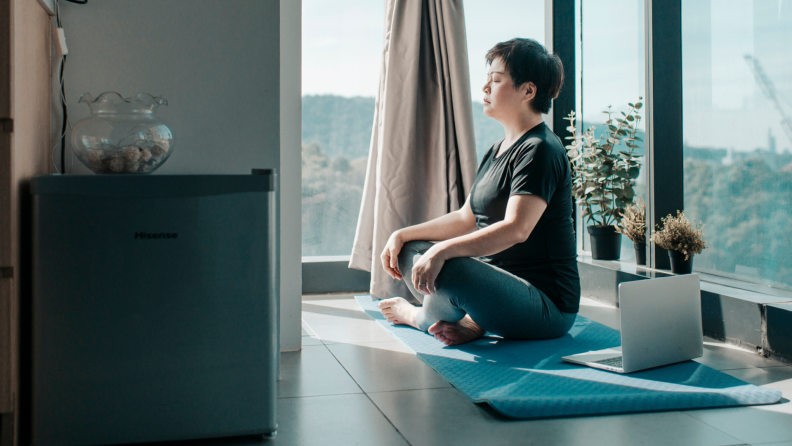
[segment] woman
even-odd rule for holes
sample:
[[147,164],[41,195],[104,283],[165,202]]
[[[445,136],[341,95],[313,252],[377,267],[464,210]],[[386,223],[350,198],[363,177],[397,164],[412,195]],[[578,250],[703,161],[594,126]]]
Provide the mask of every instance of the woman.
[[378,305],[387,320],[429,332],[448,346],[473,341],[489,332],[511,339],[547,339],[563,336],[572,326],[579,308],[580,290],[572,216],[570,167],[560,139],[544,123],[542,115],[547,113],[563,82],[563,68],[559,58],[532,39],[514,39],[498,44],[487,53],[488,73],[484,88],[484,114],[500,122],[505,129],[505,139],[495,143],[484,156],[468,199],[461,209],[425,223],[401,229],[391,235],[381,256],[384,269],[395,279],[404,280],[422,306],[417,308],[401,297],[384,300]]

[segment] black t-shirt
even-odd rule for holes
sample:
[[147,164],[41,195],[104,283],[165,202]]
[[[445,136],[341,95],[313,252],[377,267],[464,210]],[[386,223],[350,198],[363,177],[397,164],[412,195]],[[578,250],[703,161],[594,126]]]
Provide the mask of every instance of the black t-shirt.
[[571,174],[568,160],[562,142],[543,122],[528,131],[513,145],[495,158],[503,140],[495,143],[485,155],[480,165],[470,196],[471,207],[479,230],[504,219],[508,200],[512,194],[533,194],[541,197],[549,204],[526,241],[515,245],[497,254],[479,258],[484,262],[494,265],[528,281],[546,294],[563,313],[578,313],[580,297],[580,282],[577,268],[575,235],[573,229],[571,191]]

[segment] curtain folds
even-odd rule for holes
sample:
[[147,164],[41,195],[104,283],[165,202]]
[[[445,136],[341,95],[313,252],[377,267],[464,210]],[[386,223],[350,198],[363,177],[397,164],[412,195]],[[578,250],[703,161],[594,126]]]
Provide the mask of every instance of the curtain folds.
[[382,268],[379,257],[390,235],[398,229],[430,220],[459,209],[464,203],[474,180],[477,164],[473,126],[463,4],[462,0],[386,0],[383,54],[370,151],[361,208],[349,267],[372,272],[370,290],[373,298],[403,297],[413,300],[404,282],[392,279]]

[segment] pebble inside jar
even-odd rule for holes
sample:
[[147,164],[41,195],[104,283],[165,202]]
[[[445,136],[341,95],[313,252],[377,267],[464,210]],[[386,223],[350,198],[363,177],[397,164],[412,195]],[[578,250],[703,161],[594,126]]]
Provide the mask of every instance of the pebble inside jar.
[[80,121],[72,130],[72,148],[78,159],[96,174],[144,174],[153,172],[167,160],[173,151],[174,139],[171,130],[155,113],[159,105],[167,105],[167,99],[141,93],[132,98],[123,98],[119,93],[109,92],[100,95],[94,100],[89,93],[82,95],[79,102],[88,104],[91,110],[91,116]]

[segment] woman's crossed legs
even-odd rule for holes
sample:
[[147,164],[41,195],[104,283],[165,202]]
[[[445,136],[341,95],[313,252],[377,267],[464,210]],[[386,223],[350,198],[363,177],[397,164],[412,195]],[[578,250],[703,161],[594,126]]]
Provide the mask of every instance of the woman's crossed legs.
[[414,289],[411,276],[413,264],[433,245],[429,241],[412,241],[405,244],[398,256],[399,268],[405,282],[414,296],[423,303],[422,307],[415,307],[401,297],[383,300],[379,306],[386,318],[397,324],[409,325],[432,334],[448,345],[458,344],[471,341],[480,337],[487,331],[511,339],[548,339],[562,336],[572,327],[576,314],[561,312],[546,295],[528,282],[501,269],[472,258],[456,258],[446,261],[436,280],[436,295],[422,295]]

